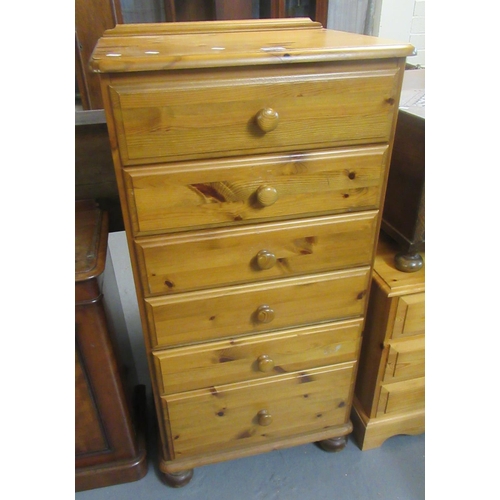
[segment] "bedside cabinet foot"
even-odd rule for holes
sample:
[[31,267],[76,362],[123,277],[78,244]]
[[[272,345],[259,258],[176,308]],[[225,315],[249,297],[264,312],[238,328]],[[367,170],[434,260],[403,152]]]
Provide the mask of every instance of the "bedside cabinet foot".
[[321,449],[327,452],[337,452],[342,451],[345,447],[347,443],[347,436],[342,436],[334,438],[323,440],[316,443]]
[[415,272],[420,270],[423,266],[423,259],[421,255],[417,253],[397,253],[394,258],[395,265],[398,270],[404,272]]
[[176,472],[168,473],[163,472],[162,474],[165,483],[170,486],[175,488],[179,488],[184,486],[188,484],[191,480],[194,472],[192,468],[188,470],[180,471]]

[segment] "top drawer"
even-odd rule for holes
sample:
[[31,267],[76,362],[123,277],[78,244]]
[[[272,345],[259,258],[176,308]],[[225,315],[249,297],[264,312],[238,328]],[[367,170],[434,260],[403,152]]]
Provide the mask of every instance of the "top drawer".
[[397,97],[395,82],[396,66],[389,66],[369,71],[347,66],[342,70],[311,75],[292,73],[282,76],[256,77],[253,72],[237,73],[231,78],[219,78],[190,75],[169,75],[163,78],[152,77],[142,84],[133,79],[114,82],[109,90],[122,165],[137,165],[156,162],[249,154],[356,144],[385,142],[389,139]]

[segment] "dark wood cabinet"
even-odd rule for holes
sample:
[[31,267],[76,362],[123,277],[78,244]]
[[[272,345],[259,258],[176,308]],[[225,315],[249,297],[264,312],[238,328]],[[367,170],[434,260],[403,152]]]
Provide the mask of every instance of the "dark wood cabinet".
[[97,208],[93,202],[81,201],[76,203],[75,244],[75,324],[76,328],[75,349],[75,490],[79,491],[137,480],[143,477],[147,471],[144,430],[145,389],[137,386],[133,395],[126,387],[113,338],[108,328],[99,281],[104,269],[107,247],[108,224],[106,213]]
[[98,77],[89,70],[88,63],[91,53],[97,41],[105,30],[123,22],[121,10],[121,4],[119,0],[76,0],[75,5],[75,67],[77,91],[83,110],[103,109],[103,105]]
[[[423,259],[420,253],[425,251],[425,105],[418,101],[425,100],[425,96],[416,91],[415,96],[410,98],[407,106],[400,110],[396,129],[382,222],[382,229],[398,244],[399,250],[395,257],[396,266],[400,271],[413,272],[419,271],[423,266]],[[403,89],[411,92],[411,89],[425,90],[425,69],[410,69],[405,72]],[[416,106],[413,101],[419,98]]]
[[260,18],[274,18],[307,17],[319,22],[325,27],[327,22],[328,0],[215,0],[211,1],[201,0],[164,0],[166,18],[168,22],[214,20],[228,20]]

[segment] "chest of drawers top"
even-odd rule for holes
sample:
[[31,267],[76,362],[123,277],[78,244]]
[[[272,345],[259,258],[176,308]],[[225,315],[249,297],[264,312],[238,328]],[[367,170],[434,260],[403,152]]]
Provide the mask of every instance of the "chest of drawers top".
[[133,72],[262,65],[291,64],[312,62],[347,61],[401,57],[410,56],[414,49],[410,44],[399,43],[374,37],[325,29],[318,23],[306,18],[289,19],[248,20],[225,22],[201,22],[150,24],[146,23],[118,25],[114,28],[106,31],[94,50],[90,63],[92,70],[101,73],[129,73]]

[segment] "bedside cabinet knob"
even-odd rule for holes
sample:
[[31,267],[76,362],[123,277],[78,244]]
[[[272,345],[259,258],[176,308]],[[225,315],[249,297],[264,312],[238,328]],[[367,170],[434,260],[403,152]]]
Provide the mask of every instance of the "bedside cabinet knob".
[[257,261],[257,266],[262,270],[266,270],[272,268],[276,264],[277,260],[275,254],[266,250],[262,250],[258,252],[256,257]]
[[271,206],[277,201],[278,197],[277,189],[271,186],[263,185],[258,188],[256,192],[257,201],[258,201],[260,205],[265,206]]
[[262,410],[258,412],[257,416],[258,420],[258,424],[262,426],[267,426],[271,424],[273,419],[271,414],[266,410]]
[[259,323],[267,323],[271,322],[274,318],[275,314],[273,309],[267,305],[262,305],[260,306],[259,306],[256,312],[256,318]]
[[270,356],[264,354],[264,355],[259,356],[257,360],[258,364],[258,367],[261,372],[267,372],[272,371],[275,365],[273,359],[269,357]]
[[271,108],[264,108],[258,112],[256,116],[256,121],[258,125],[262,132],[267,133],[275,129],[278,125],[279,121],[279,117],[278,112]]

